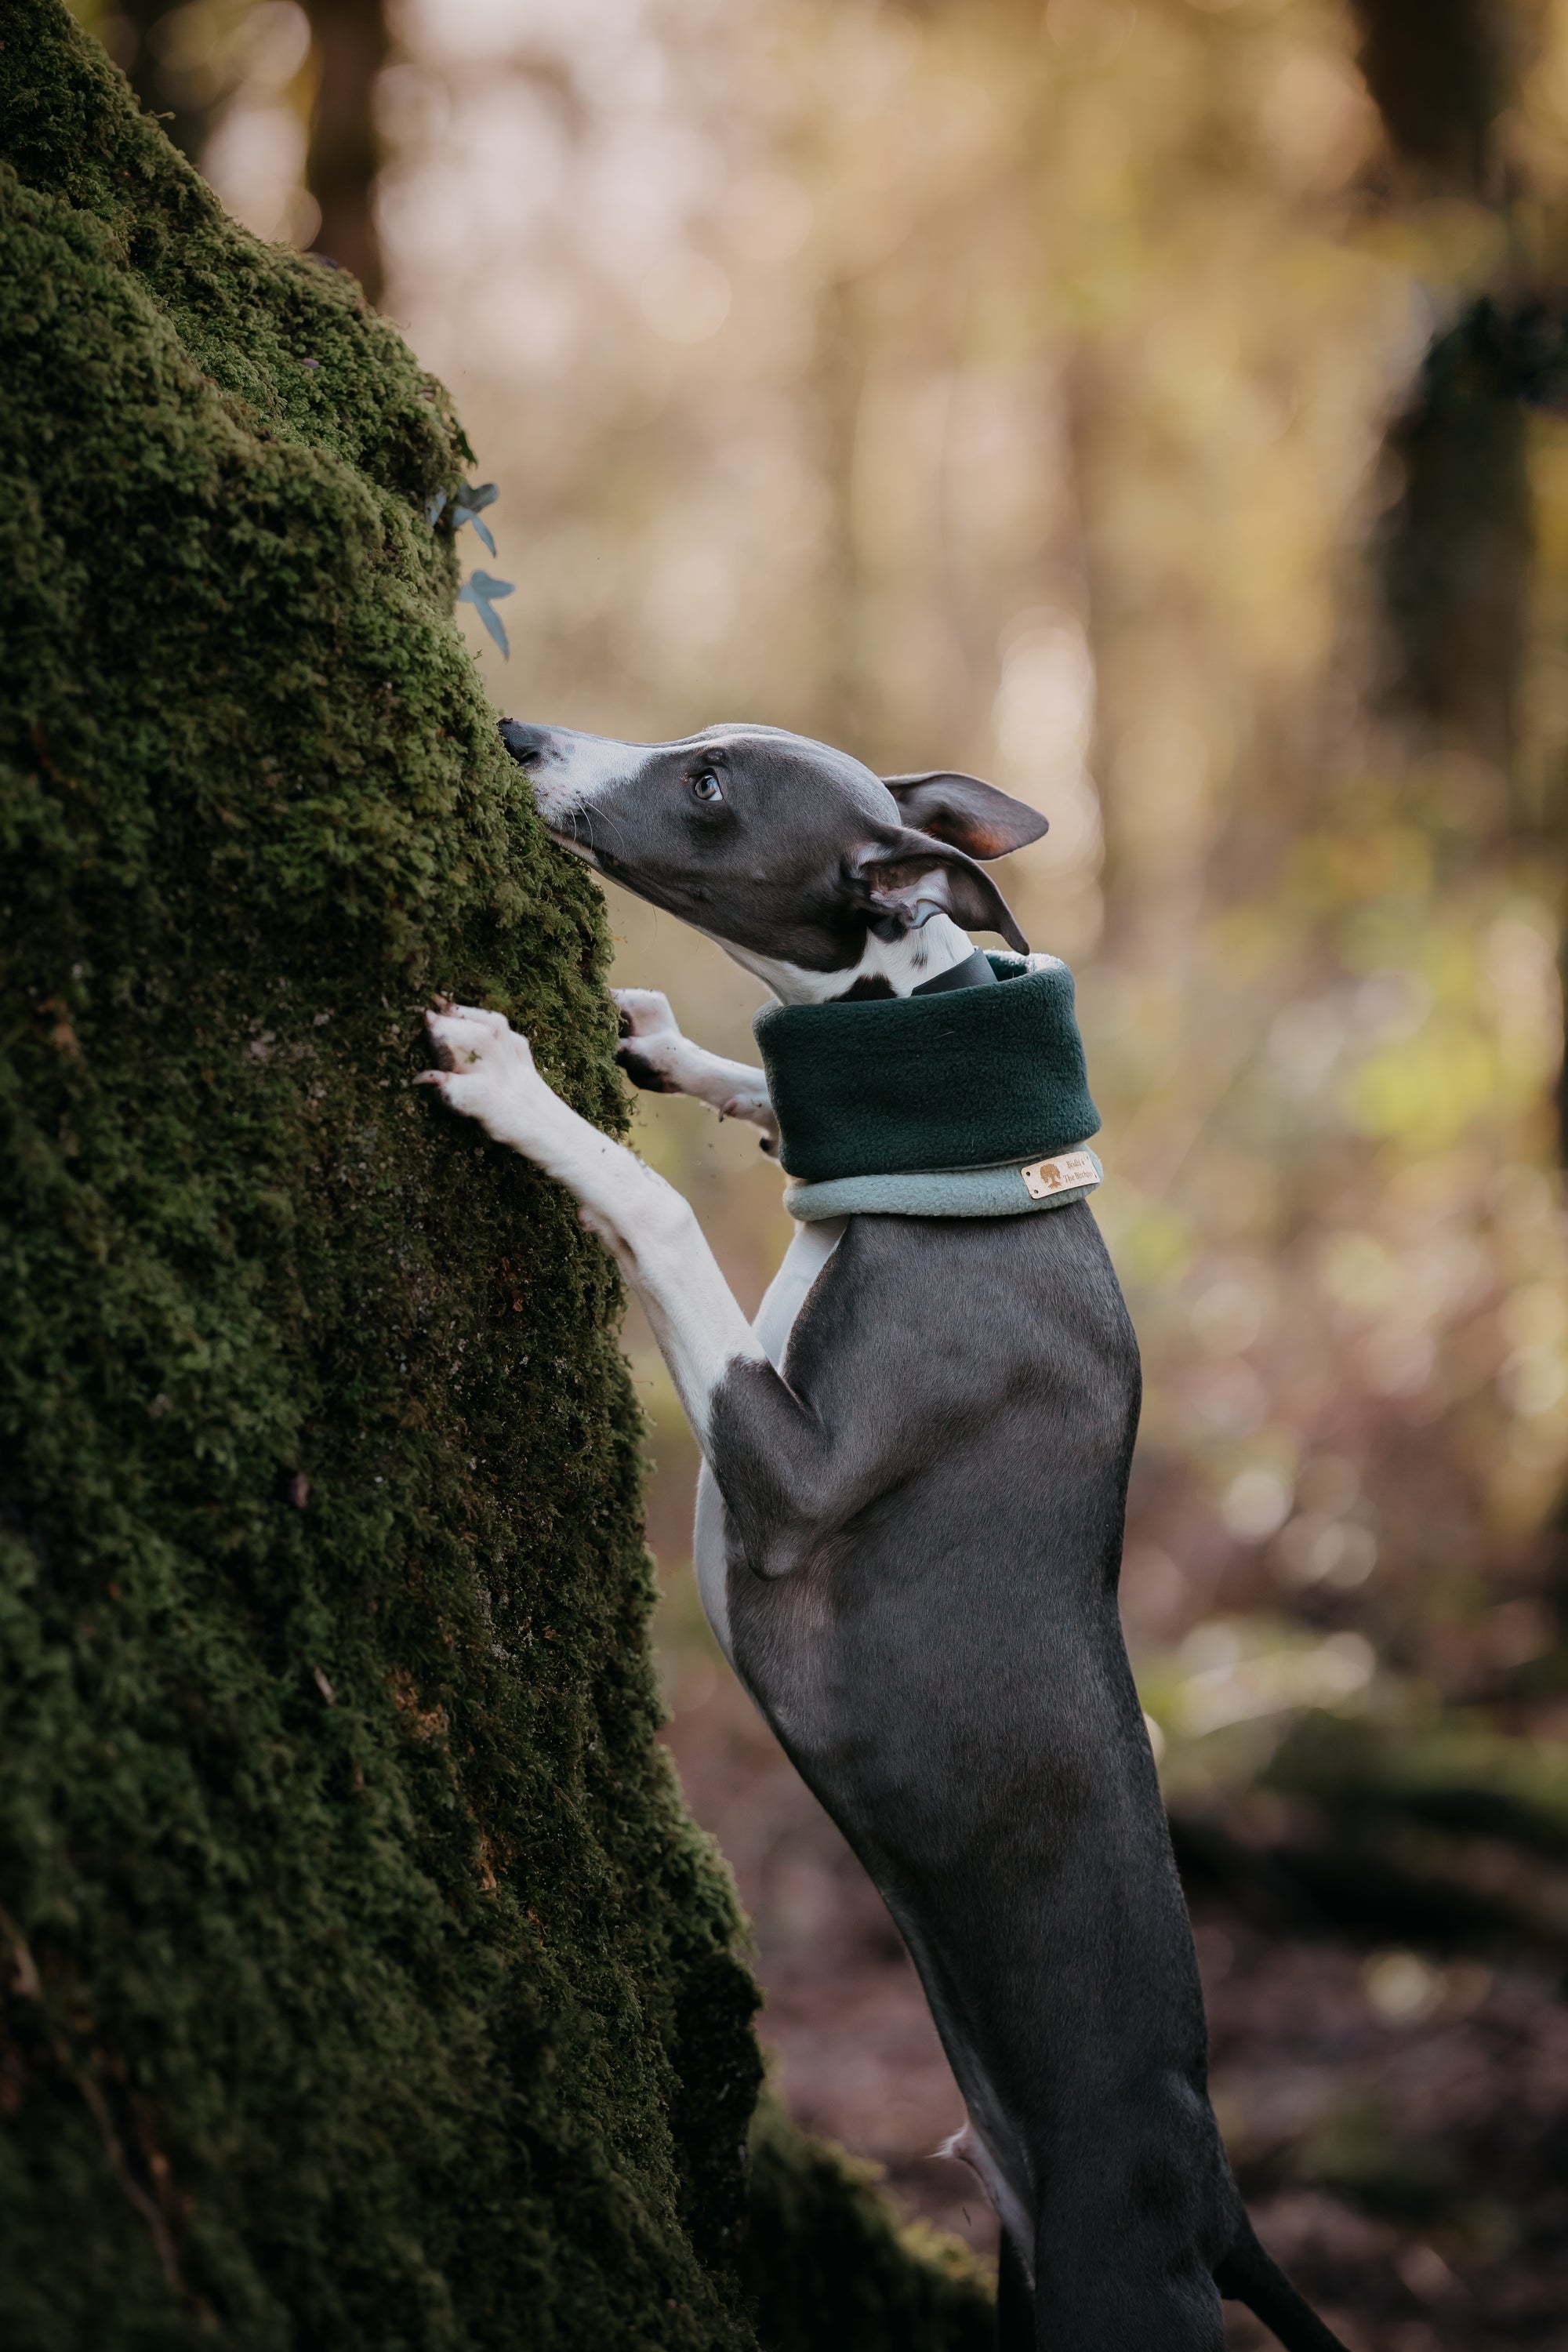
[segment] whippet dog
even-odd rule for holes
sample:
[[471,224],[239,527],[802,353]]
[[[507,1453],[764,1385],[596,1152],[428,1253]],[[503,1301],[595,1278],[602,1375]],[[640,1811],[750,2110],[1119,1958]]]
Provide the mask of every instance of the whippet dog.
[[[554,1094],[503,1015],[443,1002],[426,1018],[442,1069],[423,1074],[450,1106],[564,1183],[643,1303],[701,1451],[695,1562],[707,1616],[735,1671],[875,1880],[912,1955],[969,2113],[953,2148],[978,2170],[1002,2221],[999,2341],[1059,2352],[1222,2352],[1221,2294],[1245,2300],[1294,2352],[1328,2352],[1336,2340],[1263,2252],[1248,2224],[1209,2104],[1202,1993],[1152,1757],[1118,1622],[1117,1581],[1141,1380],[1137,1341],[1091,1212],[1083,1201],[1020,1216],[855,1214],[802,1223],[752,1325],[748,1324],[684,1199],[630,1150],[597,1130]],[[555,841],[716,941],[788,1007],[911,996],[977,969],[971,929],[1026,942],[984,865],[1046,831],[1038,814],[976,779],[947,773],[882,780],[850,756],[774,728],[721,724],[678,742],[640,746],[507,720],[500,730]],[[710,1055],[681,1036],[662,995],[618,991],[628,1074],[755,1125],[776,1153],[779,1129],[763,1071]]]

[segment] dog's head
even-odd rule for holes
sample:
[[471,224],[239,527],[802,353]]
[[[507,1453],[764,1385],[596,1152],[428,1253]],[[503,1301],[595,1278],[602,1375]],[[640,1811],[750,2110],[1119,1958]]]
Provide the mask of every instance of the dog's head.
[[894,941],[943,914],[964,930],[994,930],[1022,953],[1027,944],[997,886],[977,861],[999,857],[1046,833],[1045,817],[977,778],[944,772],[880,779],[852,757],[795,733],[759,725],[715,725],[678,742],[642,746],[509,719],[500,727],[504,745],[529,774],[537,807],[553,836],[643,898],[682,918],[772,981],[779,967],[807,974],[842,973],[863,963],[870,941]]

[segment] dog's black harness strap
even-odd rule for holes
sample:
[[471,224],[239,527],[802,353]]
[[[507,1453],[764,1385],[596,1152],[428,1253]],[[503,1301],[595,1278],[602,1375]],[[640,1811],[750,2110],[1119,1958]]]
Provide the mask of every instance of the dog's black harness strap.
[[968,987],[997,984],[998,976],[986,951],[976,949],[963,961],[916,985],[910,994],[921,997]]

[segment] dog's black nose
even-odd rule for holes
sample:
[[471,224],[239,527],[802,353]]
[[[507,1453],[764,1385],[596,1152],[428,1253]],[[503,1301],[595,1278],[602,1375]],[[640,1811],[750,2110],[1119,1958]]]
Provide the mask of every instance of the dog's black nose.
[[526,767],[537,765],[554,731],[549,728],[507,718],[499,722],[499,730],[503,744],[514,760]]

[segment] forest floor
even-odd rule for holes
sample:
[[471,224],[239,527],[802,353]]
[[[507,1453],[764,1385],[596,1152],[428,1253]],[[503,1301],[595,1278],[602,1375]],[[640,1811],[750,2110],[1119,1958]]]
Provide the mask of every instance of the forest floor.
[[[1568,2351],[1568,2013],[1561,1979],[1539,1968],[1488,1965],[1321,1938],[1264,1937],[1228,1909],[1205,1904],[1194,1920],[1209,2011],[1215,2104],[1261,2237],[1354,2352]],[[660,1643],[672,1715],[667,1735],[692,1809],[732,1864],[755,1937],[755,1964],[767,1998],[759,2026],[783,2095],[802,2125],[883,2166],[888,2187],[907,2216],[922,2216],[990,2256],[996,2232],[986,2200],[965,2167],[933,2151],[963,2122],[963,2108],[907,1954],[863,1871],[692,1621],[691,1597],[676,1591],[664,1614]],[[1274,2341],[1244,2313],[1227,2305],[1232,2352],[1251,2352]]]

